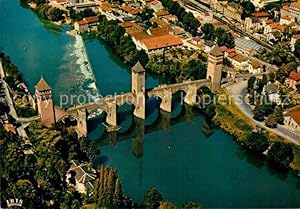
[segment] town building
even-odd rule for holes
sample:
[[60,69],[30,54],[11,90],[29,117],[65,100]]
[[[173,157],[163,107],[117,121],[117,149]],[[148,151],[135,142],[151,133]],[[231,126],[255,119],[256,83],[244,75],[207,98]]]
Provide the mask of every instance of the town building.
[[131,36],[136,33],[140,33],[143,32],[144,28],[145,27],[143,27],[138,24],[133,22],[125,21],[126,22],[122,22],[118,24],[118,25],[124,29],[125,29],[126,33],[127,34]]
[[298,108],[294,110],[292,110],[290,111],[285,114],[284,115],[284,125],[289,129],[295,132],[300,133],[300,109]]
[[174,35],[170,34],[154,35],[149,35],[145,33],[140,33],[132,35],[132,38],[138,50],[142,50],[141,49],[145,50],[148,54],[162,52],[163,50],[172,48],[182,46],[183,44],[182,40]]
[[243,55],[247,57],[252,56],[258,53],[260,53],[264,50],[263,46],[260,45],[253,41],[248,38],[240,37],[241,38],[237,38],[233,41],[235,41],[235,46],[236,52]]
[[270,101],[278,105],[281,103],[280,93],[278,88],[274,83],[270,83],[270,81],[268,84],[264,86],[263,91],[263,95],[267,96],[269,100]]
[[300,85],[300,72],[291,72],[288,79],[287,80],[287,85],[288,87],[293,89],[296,90],[297,90],[297,85]]
[[90,17],[86,17],[81,20],[75,22],[74,25],[75,30],[79,33],[81,33],[88,32],[92,30],[97,29],[97,27],[99,24],[99,18],[96,16],[92,16]]
[[300,40],[300,34],[299,34],[292,36],[290,44],[291,44],[291,48],[293,52],[295,49],[295,45],[297,40]]
[[267,5],[271,3],[278,2],[278,0],[251,0],[251,1],[256,8],[262,8]]
[[249,73],[255,74],[259,74],[263,72],[263,69],[260,62],[258,60],[254,60],[249,62],[249,67],[248,69]]
[[231,58],[232,57],[228,57],[228,58],[231,62],[234,67],[235,68],[241,70],[246,70],[248,69],[248,65],[247,58],[244,56],[240,54],[234,54],[236,55]]
[[205,53],[209,53],[215,45],[216,44],[212,41],[206,40],[203,45],[203,50]]
[[94,189],[93,183],[96,178],[96,173],[95,169],[88,167],[86,163],[80,163],[73,160],[72,159],[71,164],[71,165],[67,173],[66,178],[66,182],[71,186],[75,187],[76,190],[81,193],[85,194],[90,195],[93,193],[93,189]]

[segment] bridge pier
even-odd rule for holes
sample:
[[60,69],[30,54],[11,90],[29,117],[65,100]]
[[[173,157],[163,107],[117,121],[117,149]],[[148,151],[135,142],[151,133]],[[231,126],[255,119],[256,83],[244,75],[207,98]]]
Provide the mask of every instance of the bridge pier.
[[161,109],[166,112],[171,112],[172,110],[172,94],[171,90],[164,90],[163,95],[161,97],[162,100],[160,106]]
[[117,107],[116,103],[112,102],[114,103],[107,103],[108,108],[106,120],[107,123],[112,126],[117,126]]
[[172,117],[170,113],[162,111],[160,112],[161,116],[161,126],[163,130],[169,130],[171,125],[171,117]]
[[141,119],[145,119],[146,115],[146,103],[145,94],[144,92],[140,92],[135,94],[136,100],[136,102],[134,112],[134,116],[136,116],[136,117]]
[[196,85],[188,85],[188,90],[186,95],[184,99],[184,102],[189,105],[191,105],[191,106],[196,104],[197,102],[197,91],[198,89]]
[[77,111],[78,113],[77,130],[78,137],[86,137],[88,132],[87,123],[87,114],[86,109],[82,109]]

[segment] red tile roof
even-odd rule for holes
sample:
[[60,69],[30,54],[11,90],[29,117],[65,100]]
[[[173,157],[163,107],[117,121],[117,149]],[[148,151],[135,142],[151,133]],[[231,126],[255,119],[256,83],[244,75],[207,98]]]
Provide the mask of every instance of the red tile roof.
[[84,25],[89,23],[85,20],[80,20],[76,22],[80,25]]
[[169,34],[165,35],[157,36],[151,36],[147,38],[145,38],[141,40],[145,45],[148,49],[149,50],[161,49],[162,48],[169,47],[173,46],[182,45],[183,43],[181,39],[173,35]]
[[299,81],[300,79],[300,72],[291,72],[289,76],[290,78],[291,79],[297,81]]
[[251,14],[253,15],[251,16],[258,17],[269,17],[270,15],[266,12],[256,12]]
[[219,47],[219,48],[221,52],[225,52],[227,49],[227,47],[226,46],[223,46]]
[[291,111],[286,114],[286,115],[291,117],[299,126],[300,124],[300,110],[293,110],[295,111]]
[[254,69],[256,69],[260,67],[260,62],[256,60],[251,61],[250,63]]

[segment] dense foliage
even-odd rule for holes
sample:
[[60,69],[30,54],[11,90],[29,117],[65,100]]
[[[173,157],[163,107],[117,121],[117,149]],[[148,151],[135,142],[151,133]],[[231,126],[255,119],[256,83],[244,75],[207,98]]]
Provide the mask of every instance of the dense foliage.
[[210,23],[205,23],[201,28],[201,30],[203,34],[205,40],[209,40],[214,41],[215,39],[219,47],[220,46],[225,46],[229,48],[234,48],[235,45],[234,40],[231,34],[232,33],[227,33],[223,28],[219,28],[215,29],[215,27]]
[[14,90],[16,90],[18,85],[19,84],[23,82],[23,80],[20,72],[17,67],[13,64],[10,58],[11,57],[6,56],[0,49],[0,58],[2,62],[3,68],[5,72],[5,80],[10,87],[11,88]]
[[294,53],[297,58],[300,58],[300,39],[298,39],[295,44],[295,46]]
[[123,195],[120,181],[117,174],[116,170],[111,168],[107,168],[103,166],[101,166],[98,172],[99,176],[96,180],[94,184],[94,200],[96,205],[101,208],[101,207],[117,209],[118,208],[134,208],[136,205],[133,200],[129,198],[125,195]]
[[44,19],[56,22],[57,21],[63,20],[64,18],[63,14],[65,13],[65,12],[55,7],[53,7],[47,4],[41,4],[37,9],[38,12]]
[[262,132],[251,132],[247,137],[244,143],[245,146],[249,149],[260,154],[261,154],[268,149],[269,145],[269,143],[268,138],[266,134]]
[[293,150],[290,144],[285,143],[276,141],[278,142],[276,142],[272,144],[270,149],[268,152],[268,159],[272,161],[278,165],[284,168],[288,168],[290,163],[294,160]]
[[81,11],[77,12],[72,8],[70,11],[70,18],[75,21],[77,21],[83,19],[85,17],[95,16],[96,14],[93,10],[89,8],[87,9],[85,9]]
[[153,188],[149,189],[149,190],[145,192],[144,197],[143,206],[148,209],[157,209],[155,208],[159,207],[160,203],[163,199],[162,195],[160,193],[157,189]]
[[[33,208],[58,208],[66,202],[81,201],[76,191],[67,192],[68,190],[65,180],[66,173],[69,166],[70,160],[91,160],[98,154],[96,149],[87,139],[83,138],[77,139],[76,134],[68,134],[64,131],[52,130],[45,128],[38,123],[32,123],[29,128],[29,136],[30,140],[33,145],[32,149],[35,154],[24,154],[24,143],[22,139],[11,133],[6,133],[0,126],[0,143],[1,155],[0,162],[1,168],[0,172],[1,176],[1,203],[10,198],[18,198],[24,200],[23,207],[28,209]],[[77,203],[81,205],[82,201]]]
[[181,5],[177,2],[172,0],[163,0],[161,1],[164,6],[170,13],[175,15],[177,16],[179,21],[182,22],[183,25],[185,30],[189,32],[194,36],[197,35],[198,31],[198,29],[200,26],[200,22],[195,18],[191,12],[186,12],[184,8],[180,6]]
[[108,21],[105,16],[100,16],[99,21],[100,25],[99,23],[98,31],[99,29],[98,37],[106,42],[114,51],[118,56],[122,58],[124,62],[132,66],[140,60],[141,64],[145,66],[148,61],[148,56],[144,50],[137,50],[135,45],[130,37],[126,36],[124,36],[125,32],[122,28],[118,26],[118,22],[116,21]]

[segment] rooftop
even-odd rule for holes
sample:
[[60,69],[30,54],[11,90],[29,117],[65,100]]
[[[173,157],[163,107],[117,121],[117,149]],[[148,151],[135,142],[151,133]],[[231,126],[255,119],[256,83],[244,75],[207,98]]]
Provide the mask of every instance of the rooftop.
[[217,57],[223,56],[223,52],[221,51],[220,51],[219,47],[215,46],[209,53],[209,54],[214,56]]
[[260,67],[260,62],[256,60],[251,61],[250,63],[254,69],[256,69]]
[[173,46],[182,45],[183,43],[181,39],[175,36],[170,34],[165,34],[167,35],[153,36],[152,36],[142,39],[142,41],[149,51],[150,50],[160,49],[162,48],[169,47]]
[[100,21],[98,20],[100,19],[96,16],[89,16],[91,17],[86,17],[82,19],[88,22],[88,23],[92,23]]
[[300,79],[300,72],[291,72],[289,76],[290,78],[291,79],[297,81],[299,81]]
[[239,54],[236,55],[232,58],[236,61],[241,63],[242,62],[246,60],[246,59],[243,55]]
[[46,91],[51,90],[51,88],[43,78],[42,76],[40,80],[38,83],[35,87],[37,91]]
[[258,17],[260,18],[261,17],[269,17],[270,15],[266,12],[256,12],[251,14],[253,15],[251,16]]
[[145,72],[145,69],[144,68],[139,61],[132,67],[132,71],[136,73],[140,73]]
[[252,40],[241,37],[239,38],[237,38],[233,41],[235,41],[235,45],[238,46],[240,46],[244,48],[253,49],[257,51],[259,51],[264,49],[263,46],[260,45],[253,41]]
[[291,111],[286,114],[286,116],[290,116],[299,126],[300,124],[300,110],[299,109],[297,110]]

